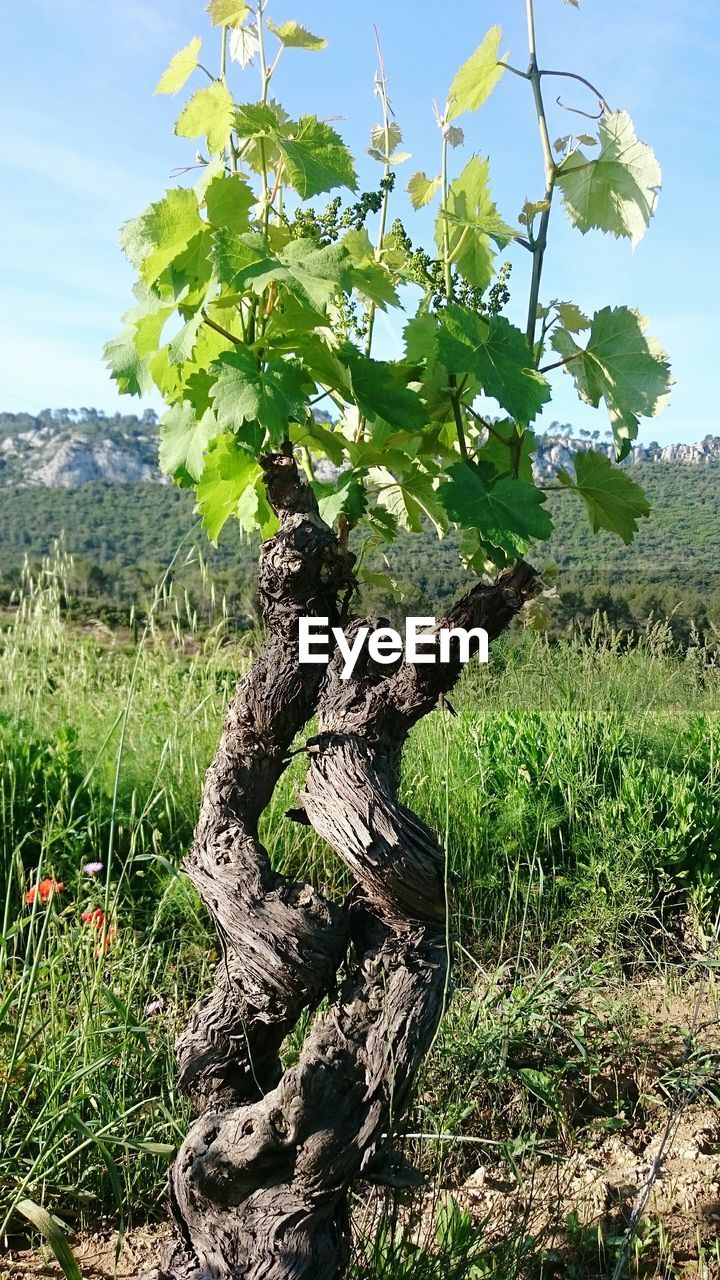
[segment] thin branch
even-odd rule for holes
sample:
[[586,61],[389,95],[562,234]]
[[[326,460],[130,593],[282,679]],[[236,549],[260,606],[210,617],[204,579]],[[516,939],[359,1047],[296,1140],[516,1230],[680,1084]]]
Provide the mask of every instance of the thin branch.
[[544,197],[547,207],[542,213],[538,234],[532,241],[533,265],[528,307],[526,332],[528,342],[536,363],[539,359],[539,354],[535,358],[535,339],[537,312],[544,257],[547,241],[547,234],[556,174],[556,168],[553,158],[545,112],[537,59],[533,0],[526,0],[526,11],[530,60],[528,76],[531,82],[544,160],[546,187]]
[[441,184],[442,195],[441,214],[443,218],[442,234],[443,242],[443,259],[446,296],[448,303],[452,301],[452,281],[450,247],[450,231],[447,212],[449,190],[448,183],[448,140],[446,131],[443,126],[442,137]]
[[[385,155],[390,156],[390,137],[389,133],[391,109],[387,90],[388,81],[379,33],[377,26],[373,25],[379,71],[375,73],[375,83],[381,100],[383,120]],[[389,191],[388,182],[391,170],[390,160],[386,159],[384,167],[384,183],[378,230],[374,254],[375,261],[380,263],[386,231],[389,202]],[[377,306],[371,302],[368,312],[368,322],[365,346],[365,354],[371,356]]]
[[502,60],[499,60],[497,64],[517,76],[526,80],[530,78],[529,73],[521,70]]
[[496,439],[510,449],[510,444],[493,426],[489,421],[485,419],[471,407],[466,406],[467,412],[485,429]]
[[307,478],[311,484],[315,482],[315,475],[309,450],[306,445],[300,445],[299,450],[301,467]]
[[197,170],[205,169],[208,166],[203,162],[199,162],[194,164],[181,166],[177,167],[170,171],[170,177],[173,178],[182,176],[187,173]]
[[449,374],[450,396],[460,452],[463,460],[467,461],[468,456],[467,445],[465,438],[464,424],[462,418],[457,381],[457,376],[453,373]]
[[235,336],[212,319],[203,310],[202,317],[204,322],[212,329],[236,345],[243,345],[242,339]]
[[542,374],[546,373],[557,368],[562,367],[567,365],[584,354],[584,351],[579,350],[560,360],[541,367],[538,371]]
[[323,390],[320,394],[315,397],[308,402],[310,408],[319,403],[325,399],[331,396],[331,392],[328,390]]

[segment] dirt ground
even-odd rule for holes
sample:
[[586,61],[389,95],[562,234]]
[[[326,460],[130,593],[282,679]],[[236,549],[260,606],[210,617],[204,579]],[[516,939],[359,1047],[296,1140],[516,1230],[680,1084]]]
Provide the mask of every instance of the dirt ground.
[[[590,1083],[587,1097],[596,1107],[598,1121],[578,1126],[560,1142],[550,1141],[515,1173],[482,1157],[449,1188],[461,1206],[469,1208],[489,1248],[518,1231],[534,1237],[542,1246],[543,1268],[527,1275],[585,1280],[612,1276],[631,1218],[638,1224],[628,1253],[629,1267],[622,1275],[680,1280],[720,1280],[720,994],[714,981],[686,983],[673,994],[659,976],[641,981],[632,989],[633,1050],[613,1082],[618,1091],[631,1087],[638,1102],[635,1121],[614,1132],[611,1116],[614,1108],[602,1081]],[[143,1226],[128,1233],[115,1265],[115,1235],[107,1229],[70,1238],[84,1280],[136,1280],[152,1271],[168,1228]],[[23,1280],[42,1275],[61,1278],[62,1273],[49,1250],[44,1248],[0,1254],[0,1280]],[[433,1237],[425,1213],[418,1220],[426,1219],[427,1238]]]
[[[541,1164],[525,1173],[520,1185],[511,1176],[497,1182],[481,1163],[455,1195],[477,1217],[492,1224],[492,1236],[498,1241],[521,1222],[528,1233],[543,1240],[546,1251],[558,1253],[558,1268],[578,1251],[591,1253],[599,1228],[605,1238],[618,1239],[626,1229],[635,1206],[640,1203],[640,1244],[631,1253],[646,1252],[649,1260],[662,1250],[684,1277],[702,1274],[697,1270],[699,1243],[709,1250],[720,1235],[720,1111],[691,1104],[672,1127],[648,1138],[635,1140],[612,1135],[589,1149],[579,1150],[560,1162]],[[662,1146],[665,1152],[656,1178],[648,1191],[647,1184]],[[648,1239],[648,1224],[655,1223],[654,1240]]]
[[[116,1238],[115,1232],[105,1231],[90,1232],[71,1240],[72,1247],[84,1280],[138,1280],[142,1276],[151,1274],[164,1240],[168,1234],[167,1227],[144,1226],[130,1232],[123,1242],[116,1268],[115,1258]],[[62,1280],[62,1272],[49,1249],[43,1247],[35,1251],[17,1251],[0,1258],[0,1280],[23,1280],[43,1276]]]

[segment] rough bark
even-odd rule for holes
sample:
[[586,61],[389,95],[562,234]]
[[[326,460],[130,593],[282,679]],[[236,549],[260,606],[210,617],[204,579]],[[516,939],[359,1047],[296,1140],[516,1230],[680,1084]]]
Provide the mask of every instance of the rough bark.
[[[268,493],[280,517],[281,531],[263,550],[260,579],[269,639],[229,711],[217,757],[208,774],[194,846],[186,866],[218,926],[224,953],[212,995],[198,1005],[178,1047],[182,1080],[203,1112],[182,1147],[170,1176],[170,1200],[178,1235],[162,1273],[171,1280],[337,1280],[348,1263],[348,1190],[359,1177],[400,1186],[415,1175],[392,1151],[392,1135],[409,1102],[414,1079],[435,1032],[448,986],[444,854],[432,832],[397,798],[400,757],[409,730],[453,684],[461,668],[457,653],[449,664],[378,666],[364,652],[350,681],[340,679],[341,664],[299,666],[297,659],[297,617],[308,614],[338,618],[337,594],[352,585],[351,564],[317,514],[312,494],[301,482],[289,455],[267,460]],[[296,817],[311,823],[352,871],[356,886],[341,909],[306,886],[292,885],[272,871],[257,837],[257,822],[284,766],[292,738],[318,704],[318,732],[308,745],[309,769]],[[491,587],[478,586],[454,608],[442,625],[486,628],[491,638],[502,631],[533,588],[534,572],[522,563]],[[324,994],[334,1001],[313,1023],[296,1066],[280,1074],[279,1047],[304,1007],[315,1008]]]
[[347,945],[347,923],[342,912],[309,886],[295,884],[274,872],[258,837],[258,821],[287,762],[290,746],[315,709],[323,668],[298,663],[297,620],[302,615],[326,616],[339,623],[338,595],[353,586],[352,557],[341,551],[333,534],[319,518],[314,497],[288,454],[276,454],[264,460],[267,495],[281,522],[278,534],[263,545],[259,570],[259,589],[268,636],[250,673],[240,684],[226,717],[218,752],[206,778],[193,847],[184,866],[215,922],[223,952],[212,992],[198,1004],[178,1044],[179,1082],[201,1111],[207,1106],[231,1106],[274,1085],[280,1076],[279,1047],[305,1007],[314,1007],[333,985],[338,965]]

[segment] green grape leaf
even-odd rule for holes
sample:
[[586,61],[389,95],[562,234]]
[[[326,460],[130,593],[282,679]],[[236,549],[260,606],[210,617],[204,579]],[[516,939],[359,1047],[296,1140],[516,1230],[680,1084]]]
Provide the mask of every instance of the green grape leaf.
[[229,176],[217,176],[212,179],[205,192],[205,201],[208,219],[215,227],[238,232],[246,231],[249,227],[249,211],[256,202],[256,196],[249,184],[240,176],[234,174]]
[[377,504],[388,512],[401,527],[417,533],[422,531],[424,519],[429,519],[434,526],[438,535],[442,537],[447,528],[446,512],[430,475],[417,469],[399,479],[385,467],[371,469],[370,478],[377,492]]
[[340,136],[331,126],[322,122],[315,116],[303,116],[296,125],[287,125],[281,136],[277,136],[277,143],[285,159],[285,169],[288,182],[303,200],[339,187],[346,187],[354,191],[357,187],[357,178],[352,157]]
[[296,48],[313,51],[324,50],[327,46],[327,39],[314,35],[295,21],[289,21],[277,26],[271,20],[267,19],[268,29],[287,47]]
[[371,143],[370,154],[377,152],[387,160],[396,150],[403,140],[402,132],[398,124],[394,121],[389,121],[386,129],[384,124],[377,124],[371,127],[370,139]]
[[191,372],[183,370],[184,379],[183,394],[184,399],[193,407],[198,418],[212,406],[211,390],[214,382],[213,377],[207,369],[194,367]]
[[576,491],[586,504],[593,532],[605,530],[618,535],[627,546],[631,543],[638,531],[638,520],[649,516],[650,508],[642,488],[624,471],[613,465],[606,455],[591,450],[574,454],[575,479],[562,468],[558,473],[557,478],[561,484]]
[[315,419],[311,418],[297,424],[290,424],[289,437],[293,443],[310,448],[314,452],[326,457],[336,466],[341,466],[345,460],[346,447],[348,443],[340,431],[333,431],[324,426]]
[[191,359],[197,340],[199,330],[203,320],[202,309],[198,308],[190,317],[169,343],[168,357],[171,364],[181,364]]
[[274,102],[263,103],[259,102],[252,102],[237,106],[235,110],[235,129],[239,138],[267,138],[274,139],[285,122],[287,118],[281,108]]
[[145,358],[158,350],[162,333],[169,318],[175,311],[175,305],[164,306],[160,304],[149,310],[143,310],[136,320],[134,327],[134,341],[137,352],[141,358]]
[[231,59],[244,68],[251,64],[260,48],[260,40],[257,21],[253,21],[231,31],[228,47]]
[[464,230],[480,232],[494,240],[502,248],[519,235],[518,231],[503,220],[498,213],[490,194],[489,173],[489,160],[473,155],[458,179],[451,185],[446,216],[450,222]]
[[382,592],[384,596],[398,602],[403,598],[403,594],[396,578],[387,573],[375,571],[361,567],[356,572],[357,579],[361,585],[369,588],[373,587]]
[[416,211],[431,202],[441,185],[441,176],[431,178],[423,171],[418,171],[410,179],[406,186],[413,207]]
[[206,9],[210,15],[213,25],[220,26],[229,26],[235,28],[240,28],[251,11],[249,5],[241,0],[211,0]]
[[200,207],[205,202],[206,192],[212,181],[216,178],[223,178],[226,174],[226,157],[223,155],[214,157],[201,166],[201,172],[194,188]]
[[450,186],[446,209],[439,212],[435,229],[435,238],[440,255],[444,247],[444,229],[447,221],[449,229],[449,245],[451,260],[469,284],[478,289],[486,288],[493,276],[494,251],[490,244],[491,237],[504,246],[517,233],[502,221],[490,196],[488,160],[474,155],[468,162],[460,175]]
[[352,263],[351,280],[352,285],[362,296],[381,308],[386,309],[388,305],[399,306],[400,301],[391,276],[383,264],[376,260],[375,252],[366,230],[362,228],[349,230],[340,244],[346,250]]
[[160,425],[159,462],[164,473],[171,476],[181,485],[192,483],[201,477],[204,467],[204,455],[211,440],[218,435],[218,424],[213,413],[207,410],[199,419],[192,405],[185,403],[174,406],[162,419]]
[[474,373],[479,379],[485,393],[494,398],[518,422],[527,424],[532,421],[550,397],[550,388],[545,378],[535,370],[526,336],[503,316],[492,316],[488,321],[455,303],[443,309],[438,337],[438,354],[443,365],[453,373]]
[[176,94],[185,84],[198,65],[198,58],[202,43],[201,38],[195,37],[182,49],[173,55],[169,65],[161,77],[155,89],[155,94]]
[[[399,473],[405,474],[414,468],[415,438],[406,438],[396,442],[398,447],[392,447],[387,439],[354,441],[350,440],[346,441],[346,453],[354,467],[367,470],[372,467],[388,467]],[[408,443],[409,453],[402,452],[402,443]]]
[[459,543],[460,559],[466,569],[479,575],[492,573],[498,569],[514,564],[528,549],[528,540],[508,533],[504,540],[505,546],[501,548],[486,540],[478,529],[461,529]]
[[591,160],[580,150],[573,151],[557,169],[557,180],[570,221],[583,233],[595,228],[618,237],[628,237],[634,246],[642,238],[654,212],[661,183],[661,170],[653,151],[636,137],[632,121],[626,111],[602,115],[599,126],[600,154]]
[[[262,476],[262,470],[256,459],[248,452],[240,447],[232,433],[226,433],[217,437],[206,455],[204,468],[196,487],[197,503],[196,509],[201,515],[210,541],[216,546],[221,531],[229,518],[238,512],[239,504],[248,489],[254,490],[255,486]],[[247,505],[243,513],[246,520],[248,515]]]
[[515,423],[509,419],[491,422],[492,431],[488,433],[488,439],[476,454],[477,463],[493,465],[499,474],[512,472],[517,454],[517,475],[520,480],[532,483],[533,479],[532,455],[537,447],[537,439],[533,431],[529,429],[519,433]]
[[454,120],[466,111],[475,111],[486,101],[501,78],[504,72],[499,53],[502,31],[500,25],[495,25],[488,31],[479,47],[466,63],[460,68],[453,81],[449,93],[446,117],[448,121]]
[[434,363],[437,357],[438,320],[436,315],[421,309],[405,326],[403,332],[407,359],[411,363],[419,363],[426,361],[430,364]]
[[526,200],[523,205],[522,209],[518,216],[518,222],[523,225],[530,226],[533,222],[538,213],[547,212],[550,208],[550,202],[546,200],[534,201]]
[[248,349],[240,347],[221,356],[210,370],[217,375],[212,394],[219,426],[226,428],[236,428],[240,423],[257,421],[268,432],[271,444],[278,445],[286,438],[289,418],[302,421],[308,411],[302,371],[298,366],[284,361],[270,360],[262,369]]
[[214,154],[222,154],[228,145],[233,124],[235,109],[233,99],[226,85],[219,80],[210,85],[196,91],[186,105],[175,126],[176,135],[192,139],[206,135],[209,151]]
[[171,405],[181,402],[185,392],[185,369],[181,366],[174,366],[170,364],[167,346],[163,346],[146,361],[155,386],[167,403]]
[[352,472],[346,472],[339,477],[334,485],[313,483],[313,489],[318,499],[320,517],[332,528],[340,515],[344,515],[351,523],[356,524],[363,516],[367,508],[367,496],[361,478]]
[[346,249],[340,243],[319,247],[315,240],[308,238],[291,241],[277,254],[273,253],[264,237],[258,233],[236,234],[220,231],[214,236],[214,259],[221,282],[239,290],[249,288],[261,295],[272,282],[282,286],[301,302],[313,308],[320,318],[327,303],[338,292],[351,287],[351,261]]
[[561,326],[570,333],[576,333],[590,328],[591,321],[574,303],[557,301],[552,304],[560,321]]
[[[211,365],[225,352],[235,349],[235,343],[209,326],[201,326],[198,333],[193,360],[193,365],[197,371],[209,377],[208,371]],[[210,318],[214,319],[226,328],[233,322],[225,307],[216,302],[207,304],[207,311]]]
[[483,540],[514,556],[534,539],[546,540],[550,537],[552,526],[550,515],[544,508],[545,495],[533,485],[525,481],[504,475],[498,477],[493,468],[470,461],[459,461],[447,469],[449,479],[440,486],[439,497],[449,517],[465,528],[478,530]]
[[136,313],[134,309],[124,317],[125,324],[118,337],[107,342],[103,349],[104,358],[110,372],[110,376],[117,384],[119,393],[140,396],[149,392],[152,388],[152,378],[146,361],[139,354],[135,344],[135,328],[134,317]]
[[[334,347],[328,344],[325,323],[321,318],[320,327],[324,337],[317,332],[307,333],[301,330],[291,333],[284,329],[279,332],[276,341],[277,349],[293,353],[302,363],[309,376],[317,383],[327,388],[339,391],[346,401],[352,400],[352,386],[350,372]],[[286,324],[285,316],[280,317]]]
[[168,320],[175,313],[175,304],[165,305],[157,295],[150,291],[146,291],[139,285],[134,290],[140,305],[123,315],[124,330],[117,342],[126,338],[132,343],[141,363],[136,367],[130,350],[123,355],[119,345],[115,359],[127,364],[126,373],[136,386],[138,376],[150,386],[151,380],[145,363],[147,358],[157,351],[163,330]]
[[284,275],[278,259],[272,252],[266,239],[260,233],[252,231],[238,234],[221,228],[213,237],[213,260],[220,282],[235,291],[243,291],[257,280],[257,292],[262,293],[266,285]]
[[655,417],[665,405],[671,383],[668,358],[655,339],[646,334],[647,321],[636,311],[626,307],[606,307],[594,314],[586,348],[580,347],[566,330],[556,330],[552,337],[552,347],[568,361],[566,368],[573,380],[580,398],[596,408],[603,398],[609,413],[615,437],[622,456],[626,455],[630,442],[636,437],[640,416]]
[[165,301],[172,300],[190,305],[199,303],[206,295],[212,272],[210,256],[212,246],[211,231],[207,224],[201,223],[201,228],[176,255],[166,269],[161,273],[154,286]]
[[274,535],[279,527],[279,522],[267,499],[263,476],[258,476],[253,484],[248,485],[241,494],[234,512],[240,526],[246,533],[251,534],[259,529],[262,539],[268,538]]
[[142,279],[148,286],[153,285],[164,269],[187,248],[189,242],[202,227],[195,192],[185,188],[178,188],[167,191],[163,199],[152,204],[143,214],[124,225],[121,232],[121,244],[128,258],[139,272]]
[[332,244],[320,247],[311,239],[300,238],[289,242],[279,253],[278,260],[285,269],[293,282],[293,291],[299,296],[306,296],[315,307],[323,308],[332,297],[351,286],[351,263],[346,247],[342,244]]
[[381,506],[376,505],[367,512],[366,519],[374,535],[381,540],[387,543],[392,543],[398,537],[398,520],[392,513]]
[[370,419],[378,418],[388,421],[395,427],[411,431],[421,429],[426,421],[426,411],[418,395],[407,387],[407,369],[397,364],[376,360],[363,354],[349,342],[343,342],[336,353],[349,370],[355,399],[360,411]]

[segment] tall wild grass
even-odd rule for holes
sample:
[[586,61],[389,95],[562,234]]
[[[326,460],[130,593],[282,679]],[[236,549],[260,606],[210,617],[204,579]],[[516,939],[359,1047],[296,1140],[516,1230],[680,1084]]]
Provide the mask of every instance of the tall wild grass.
[[[204,772],[215,748],[223,711],[253,646],[217,630],[199,637],[190,613],[161,585],[144,635],[71,630],[62,622],[62,566],[54,565],[30,581],[0,635],[0,1235],[16,1229],[15,1205],[26,1196],[49,1206],[67,1222],[151,1218],[161,1203],[168,1160],[189,1125],[190,1111],[174,1088],[173,1040],[217,959],[216,944],[195,894],[178,870],[191,837]],[[590,956],[592,965],[643,947],[684,903],[711,927],[720,871],[720,678],[705,649],[674,653],[668,627],[657,625],[632,649],[600,623],[590,640],[550,645],[541,637],[519,632],[495,647],[488,669],[468,669],[455,698],[456,718],[439,709],[416,728],[406,753],[403,784],[406,799],[447,841],[460,981],[466,965],[497,974],[510,964],[515,975],[565,972],[567,954]],[[342,894],[347,878],[328,847],[282,817],[303,774],[302,756],[296,756],[263,820],[263,837],[278,868]],[[437,1069],[467,1036],[451,1019],[434,1052]],[[432,1123],[446,1127],[452,1120],[440,1107]]]

